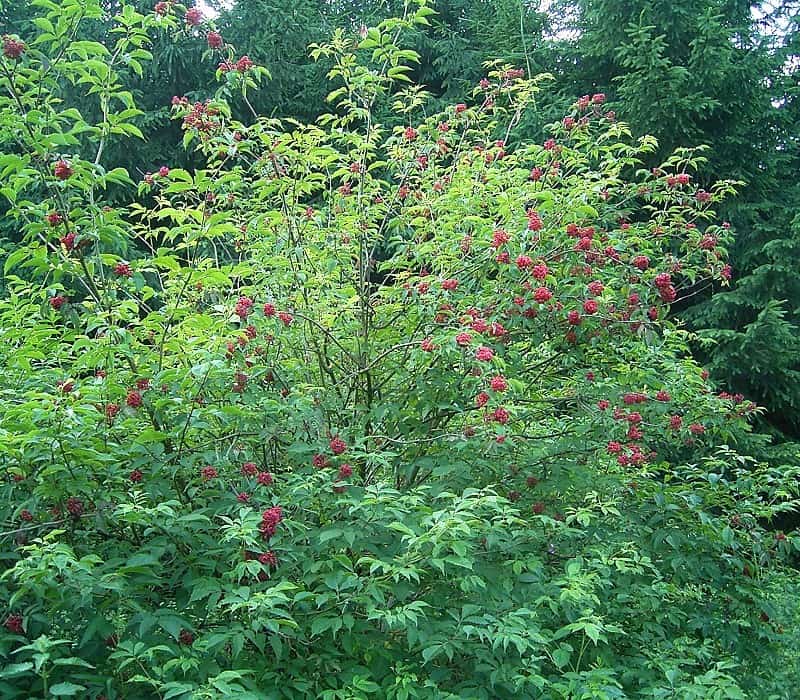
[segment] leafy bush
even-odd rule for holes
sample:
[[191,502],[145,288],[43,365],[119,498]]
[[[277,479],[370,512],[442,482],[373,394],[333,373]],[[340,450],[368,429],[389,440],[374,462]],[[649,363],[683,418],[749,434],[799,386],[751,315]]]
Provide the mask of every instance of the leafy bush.
[[[696,698],[791,697],[773,663],[778,657],[788,679],[797,671],[796,629],[787,561],[800,539],[763,529],[776,512],[795,508],[797,474],[752,463],[734,453],[756,408],[738,396],[714,393],[703,370],[687,357],[688,334],[663,318],[669,304],[704,278],[725,279],[727,227],[715,221],[714,206],[734,190],[730,181],[697,192],[690,177],[702,154],[681,150],[654,172],[637,168],[656,143],[637,139],[604,108],[602,94],[580,99],[544,144],[515,143],[514,130],[543,82],[509,66],[492,66],[469,102],[426,116],[422,88],[400,86],[416,57],[402,46],[402,36],[432,13],[423,1],[407,5],[406,14],[353,37],[342,31],[311,52],[330,61],[335,111],[312,125],[230,112],[226,95],[246,100],[266,73],[209,34],[197,12],[160,2],[148,17],[126,6],[115,18],[119,38],[113,47],[81,39],[81,26],[102,14],[98,3],[37,1],[36,38],[4,38],[2,191],[26,240],[4,262],[8,297],[0,303],[0,441],[4,556],[0,687],[5,697],[208,698]],[[147,174],[128,207],[108,207],[108,192],[130,189],[129,173],[101,166],[108,142],[138,134],[126,77],[148,59],[147,34],[156,27],[189,33],[220,51],[219,91],[205,103],[174,99],[173,112],[205,167]],[[65,82],[82,85],[100,104],[101,122],[90,122],[58,97]],[[390,95],[408,126],[390,130],[373,121],[372,105]]]

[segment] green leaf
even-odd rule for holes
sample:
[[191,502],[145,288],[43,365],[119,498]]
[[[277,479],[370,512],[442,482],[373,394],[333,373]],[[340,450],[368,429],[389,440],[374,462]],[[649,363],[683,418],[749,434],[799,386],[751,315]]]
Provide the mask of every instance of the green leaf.
[[72,696],[82,691],[86,690],[86,686],[79,685],[69,682],[61,682],[50,687],[49,693],[54,696]]
[[22,663],[7,664],[0,671],[0,678],[12,677],[24,674],[34,668],[34,664],[31,662],[24,662]]

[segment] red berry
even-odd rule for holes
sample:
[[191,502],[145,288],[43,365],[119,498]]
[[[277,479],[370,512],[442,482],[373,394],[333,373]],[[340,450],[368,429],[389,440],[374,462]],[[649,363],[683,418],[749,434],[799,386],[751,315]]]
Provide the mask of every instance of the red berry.
[[223,47],[224,42],[222,36],[218,32],[214,31],[209,31],[206,37],[209,48],[214,49],[219,49]]
[[718,242],[716,237],[712,235],[708,234],[703,236],[699,243],[699,247],[704,250],[713,250],[716,246]]
[[204,481],[208,481],[213,479],[218,476],[218,472],[213,466],[207,465],[201,469],[201,475]]
[[501,338],[509,332],[503,327],[503,325],[497,322],[493,322],[490,327],[489,332],[491,336],[497,338]]
[[53,168],[53,172],[56,177],[61,180],[65,180],[72,176],[74,172],[72,168],[68,162],[62,159],[55,163]]
[[77,517],[81,516],[84,508],[82,500],[76,497],[71,497],[67,499],[66,506],[67,510],[72,516]]
[[480,318],[476,318],[471,325],[471,329],[477,333],[484,333],[490,329],[490,324],[484,319]]
[[588,300],[584,301],[583,306],[585,313],[589,314],[593,314],[597,312],[599,307],[597,302],[593,298]]
[[604,285],[599,281],[592,281],[587,287],[590,294],[594,296],[598,296],[602,294],[604,290]]
[[270,537],[275,534],[278,525],[283,519],[281,506],[273,506],[262,513],[262,521],[259,529],[262,535],[265,539]]
[[632,440],[640,440],[643,436],[643,432],[641,428],[636,424],[632,424],[629,428],[626,434],[627,439]]
[[126,262],[120,262],[115,265],[113,272],[119,277],[132,277],[132,270],[130,264]]
[[665,287],[669,287],[672,283],[672,276],[667,272],[660,272],[656,275],[655,284],[657,288],[661,289]]
[[421,342],[420,346],[423,351],[430,352],[434,351],[437,348],[432,339],[432,338],[428,337]]
[[245,320],[250,313],[254,303],[252,299],[243,296],[238,299],[233,312],[242,320]]
[[12,60],[16,60],[20,58],[24,52],[26,47],[25,43],[12,37],[5,35],[3,38],[3,56]]
[[338,475],[337,479],[340,480],[347,479],[352,476],[353,472],[352,467],[348,464],[343,464],[339,469]]
[[494,358],[494,353],[492,349],[486,346],[482,346],[477,349],[476,354],[476,359],[480,361],[490,361]]
[[60,238],[61,243],[67,252],[73,251],[75,244],[76,234],[73,232],[71,232]]
[[675,287],[671,286],[664,287],[659,290],[660,296],[663,301],[667,303],[671,303],[675,300],[677,296],[677,292]]
[[442,289],[449,291],[455,291],[458,285],[458,279],[446,279],[441,283]]
[[67,302],[67,297],[60,295],[50,298],[49,302],[51,307],[56,311],[60,310],[63,305]]
[[7,630],[13,634],[23,634],[23,619],[21,615],[17,614],[12,614],[7,617],[4,625]]
[[334,455],[339,455],[343,453],[347,448],[345,443],[340,437],[336,436],[331,439],[329,444],[330,448]]
[[579,312],[575,310],[568,311],[567,318],[569,325],[577,326],[582,323],[582,319]]
[[529,256],[525,255],[521,255],[517,257],[516,262],[518,269],[523,270],[527,268],[532,266],[533,262]]
[[499,392],[505,392],[508,386],[506,379],[502,375],[497,375],[492,378],[490,382],[490,386],[492,390]]
[[278,564],[277,556],[274,552],[270,550],[259,555],[258,560],[261,564],[270,568],[275,568]]
[[251,59],[246,55],[244,55],[238,59],[235,65],[236,70],[241,73],[244,73],[255,65]]
[[134,390],[130,390],[127,395],[126,400],[127,405],[131,408],[139,408],[142,404],[142,396],[138,391]]
[[509,413],[504,407],[499,407],[495,409],[492,415],[493,419],[497,422],[501,424],[505,424],[509,421],[510,417]]
[[541,264],[534,265],[532,269],[532,273],[534,278],[541,281],[545,279],[549,271],[547,265],[543,263],[539,263]]
[[185,14],[185,20],[187,24],[191,26],[195,26],[199,25],[203,21],[203,17],[202,13],[200,9],[196,7],[188,8]]
[[623,395],[623,402],[627,405],[631,405],[636,404],[643,403],[647,401],[647,395],[637,392],[630,392]]

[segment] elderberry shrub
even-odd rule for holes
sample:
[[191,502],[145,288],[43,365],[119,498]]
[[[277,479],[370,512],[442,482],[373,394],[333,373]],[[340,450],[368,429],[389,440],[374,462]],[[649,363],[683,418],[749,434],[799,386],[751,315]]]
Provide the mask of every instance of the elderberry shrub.
[[[128,5],[111,17],[97,0],[36,3],[30,37],[3,37],[0,116],[9,136],[0,155],[0,191],[25,240],[4,263],[9,297],[0,300],[0,494],[4,564],[0,585],[0,695],[10,698],[71,695],[93,698],[362,698],[762,697],[776,658],[792,659],[789,556],[799,539],[763,530],[771,515],[796,503],[797,474],[750,462],[732,451],[757,409],[743,397],[717,392],[688,353],[689,335],[668,318],[668,306],[701,282],[727,284],[729,231],[714,209],[735,188],[725,180],[698,190],[692,178],[703,151],[683,148],[653,172],[639,165],[656,147],[651,138],[634,139],[599,94],[580,98],[543,144],[518,142],[514,128],[544,82],[513,66],[493,65],[467,100],[430,115],[419,86],[402,87],[417,57],[402,40],[433,13],[424,1],[409,2],[405,16],[356,33],[341,29],[310,53],[330,63],[332,113],[312,126],[234,110],[268,75],[234,47],[198,8],[160,2],[144,16]],[[199,166],[190,171],[156,162],[135,187],[124,168],[104,169],[108,142],[140,136],[129,80],[150,59],[148,38],[158,31],[207,46],[219,67],[209,71],[206,99],[173,98],[171,109]],[[84,86],[96,110],[62,102],[67,82]],[[375,105],[393,102],[404,124],[392,129],[377,122]],[[113,25],[109,47],[83,38],[99,18]]]

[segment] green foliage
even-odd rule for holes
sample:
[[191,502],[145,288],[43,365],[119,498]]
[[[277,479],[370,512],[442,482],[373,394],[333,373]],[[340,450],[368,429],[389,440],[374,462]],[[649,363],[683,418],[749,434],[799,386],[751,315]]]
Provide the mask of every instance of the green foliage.
[[[796,585],[791,567],[800,539],[765,528],[798,507],[798,471],[789,464],[763,464],[736,452],[752,442],[753,404],[716,392],[688,350],[695,337],[666,317],[672,300],[710,279],[724,285],[729,234],[716,215],[736,183],[708,182],[701,196],[693,180],[706,166],[706,150],[683,148],[665,156],[657,171],[643,166],[658,146],[609,114],[600,97],[572,105],[542,143],[519,136],[545,82],[506,64],[494,65],[466,102],[432,111],[425,89],[411,80],[421,57],[405,45],[433,20],[427,2],[416,0],[362,32],[342,28],[311,49],[330,79],[329,113],[313,123],[258,114],[256,94],[269,74],[227,45],[216,92],[207,102],[177,101],[171,110],[198,167],[173,167],[141,179],[107,160],[137,141],[140,112],[128,83],[144,75],[153,36],[180,42],[196,32],[184,7],[167,5],[162,16],[125,6],[107,18],[98,2],[38,0],[43,20],[22,54],[2,59],[0,187],[21,240],[3,263],[8,295],[0,301],[0,518],[2,529],[0,688],[4,697],[175,698],[790,698],[798,671]],[[85,102],[77,109],[64,86],[80,87]],[[100,16],[108,23],[103,41],[91,40]]]
[[[676,310],[712,343],[694,345],[695,354],[731,392],[742,392],[766,407],[761,425],[783,440],[797,437],[798,372],[798,291],[794,282],[797,263],[797,223],[793,220],[800,196],[795,177],[797,170],[797,1],[791,0],[766,5],[713,0],[671,3],[567,0],[553,5],[546,14],[519,0],[437,0],[426,24],[407,29],[402,41],[421,58],[408,75],[432,97],[427,109],[435,111],[456,100],[482,78],[484,61],[498,59],[524,67],[530,76],[545,72],[556,75],[558,91],[544,94],[520,118],[519,133],[529,139],[540,139],[545,124],[561,117],[576,94],[605,92],[621,117],[633,125],[635,135],[655,134],[661,149],[648,160],[652,166],[676,148],[710,143],[709,161],[697,175],[703,186],[721,174],[746,183],[739,198],[721,207],[720,216],[732,222],[736,234],[731,255],[736,284],[731,291],[710,298],[706,290],[695,290]],[[137,177],[162,166],[193,167],[200,164],[179,147],[178,129],[170,124],[168,104],[173,95],[203,100],[211,96],[201,78],[234,47],[271,71],[270,88],[248,95],[256,114],[292,116],[307,124],[328,110],[326,80],[329,63],[308,61],[307,46],[341,26],[349,35],[404,10],[401,2],[305,2],[279,3],[260,0],[220,6],[214,23],[228,43],[223,50],[207,50],[202,30],[186,28],[173,36],[166,29],[170,19],[160,19],[152,34],[153,60],[144,63],[142,75],[128,75],[129,89],[143,113],[135,122],[146,138],[133,150],[111,142],[106,160],[110,168],[121,165]],[[5,3],[2,25],[27,38],[38,31],[31,21],[42,9],[25,3]],[[765,373],[740,347],[751,346],[756,333],[761,346],[780,340],[769,352],[774,361]],[[92,120],[95,103],[69,84],[61,84],[60,96]],[[89,38],[107,43],[110,22],[100,17],[84,25]],[[375,114],[388,127],[402,122],[386,103],[377,103]],[[247,122],[251,110],[235,92],[227,96],[235,115]],[[3,225],[3,249],[19,242],[19,230]],[[141,11],[151,10],[150,0],[132,3]]]

